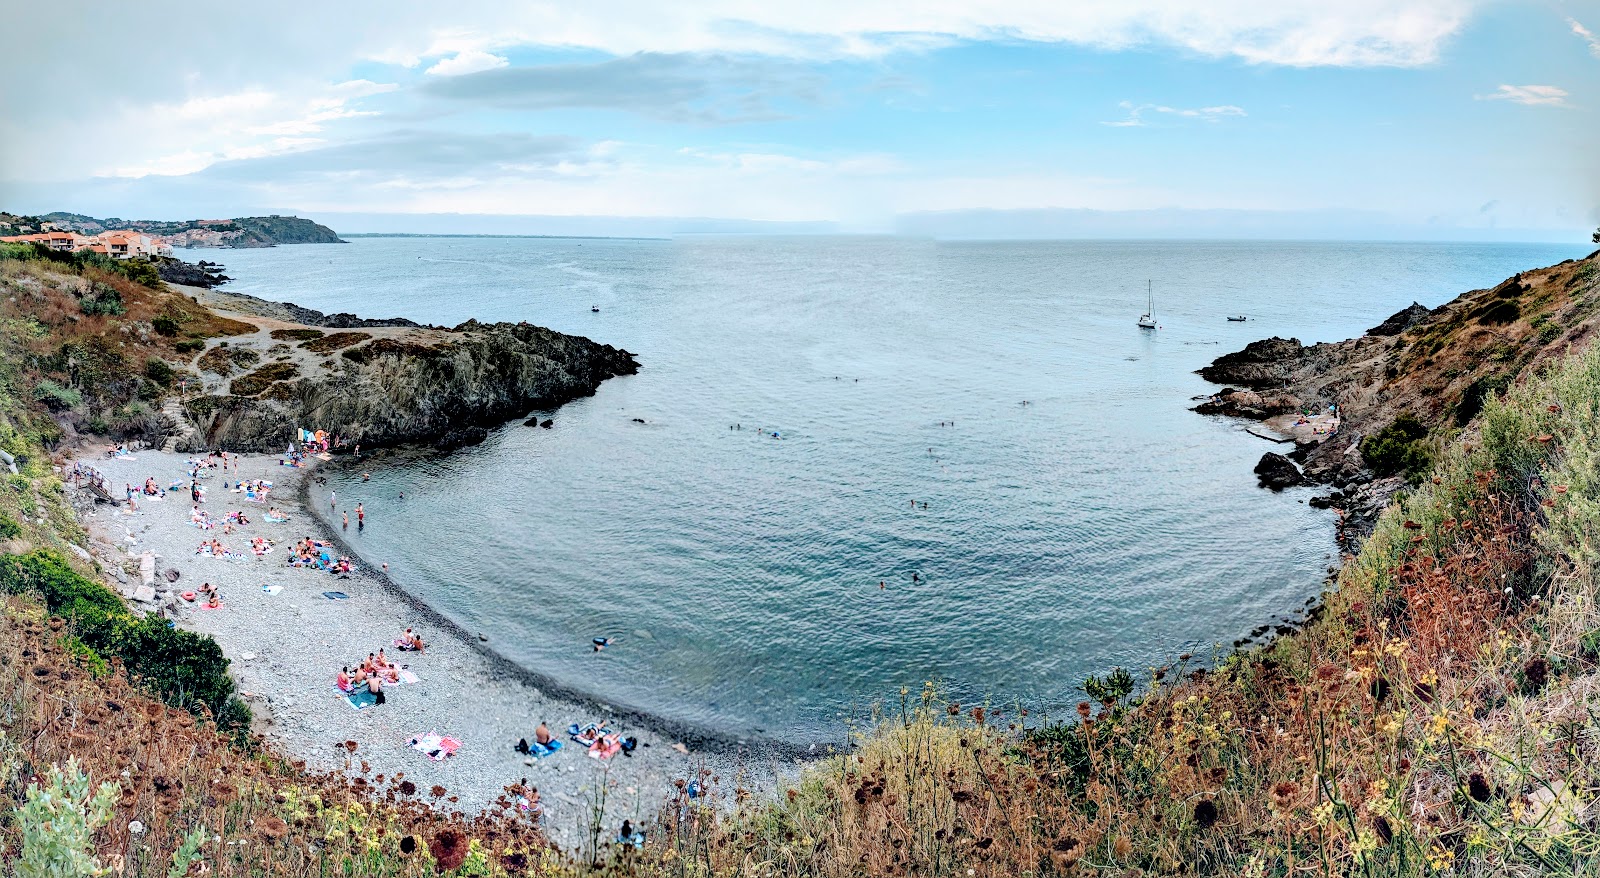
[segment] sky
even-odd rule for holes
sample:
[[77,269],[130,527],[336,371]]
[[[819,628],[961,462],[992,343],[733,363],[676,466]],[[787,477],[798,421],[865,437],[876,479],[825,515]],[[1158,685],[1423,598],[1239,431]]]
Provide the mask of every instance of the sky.
[[95,5],[26,4],[7,11],[0,53],[0,210],[177,219],[289,212],[322,219],[341,231],[484,232],[685,228],[678,218],[714,218],[739,228],[1006,237],[1169,235],[1584,240],[1600,221],[1600,0],[919,0],[811,0],[805,3],[607,1],[463,3],[146,4],[107,27]]

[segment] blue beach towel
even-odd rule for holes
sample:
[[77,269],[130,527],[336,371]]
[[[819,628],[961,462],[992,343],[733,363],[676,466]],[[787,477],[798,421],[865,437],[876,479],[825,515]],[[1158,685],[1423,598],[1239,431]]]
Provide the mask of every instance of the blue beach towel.
[[326,591],[322,593],[324,597],[330,600],[346,600],[350,597],[345,593],[341,591]]
[[360,710],[376,704],[376,696],[372,693],[364,685],[357,689],[346,695],[346,700],[349,702],[353,709]]

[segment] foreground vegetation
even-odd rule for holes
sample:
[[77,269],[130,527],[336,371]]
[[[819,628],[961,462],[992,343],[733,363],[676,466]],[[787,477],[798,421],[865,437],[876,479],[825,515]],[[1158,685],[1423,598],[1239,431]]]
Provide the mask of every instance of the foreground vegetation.
[[[516,787],[487,815],[455,814],[448,789],[415,790],[403,777],[368,777],[352,744],[345,747],[352,779],[312,776],[251,738],[222,734],[198,685],[171,686],[116,655],[94,628],[117,610],[62,571],[83,568],[71,555],[19,555],[0,567],[8,597],[0,622],[0,857],[21,872],[75,860],[136,875],[581,875],[710,876],[1382,875],[1600,875],[1600,605],[1600,351],[1590,349],[1488,390],[1476,419],[1457,437],[1425,436],[1405,424],[1385,438],[1413,485],[1387,513],[1307,629],[1216,665],[1088,680],[1085,700],[1067,722],[944,702],[934,686],[908,693],[849,753],[812,765],[791,788],[769,800],[716,796],[712,777],[683,778],[642,849],[600,844],[601,826],[582,851],[555,853],[515,805]],[[60,487],[35,463],[23,490],[0,491],[0,509],[17,523],[16,549],[48,545],[76,526],[60,514],[22,515],[18,497],[57,509]],[[6,441],[38,459],[41,448],[14,431]],[[56,831],[40,830],[45,812],[72,816]]]

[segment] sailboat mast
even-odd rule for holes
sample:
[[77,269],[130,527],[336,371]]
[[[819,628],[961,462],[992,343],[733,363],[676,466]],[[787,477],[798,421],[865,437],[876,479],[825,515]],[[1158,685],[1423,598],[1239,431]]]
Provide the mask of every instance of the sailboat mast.
[[1153,280],[1147,279],[1148,312],[1153,318]]

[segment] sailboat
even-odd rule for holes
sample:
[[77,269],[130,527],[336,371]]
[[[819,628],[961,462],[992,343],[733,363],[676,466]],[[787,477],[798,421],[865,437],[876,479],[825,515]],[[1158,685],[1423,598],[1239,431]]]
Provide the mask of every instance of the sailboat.
[[1147,291],[1149,299],[1146,313],[1140,316],[1137,322],[1138,326],[1143,329],[1155,329],[1159,327],[1154,317],[1153,298],[1153,282],[1147,280]]

